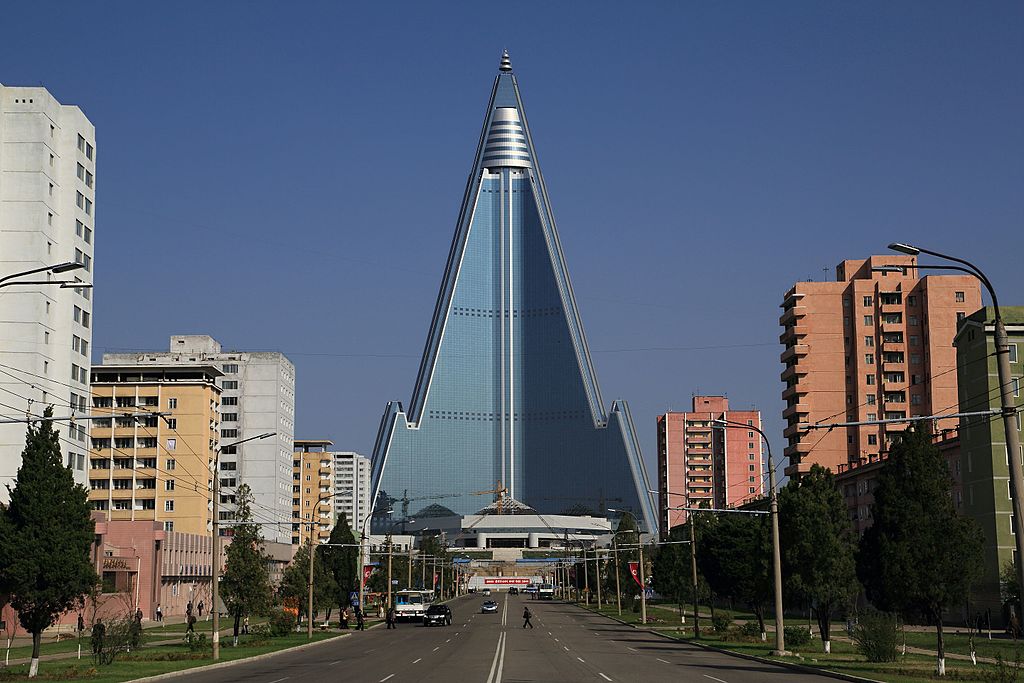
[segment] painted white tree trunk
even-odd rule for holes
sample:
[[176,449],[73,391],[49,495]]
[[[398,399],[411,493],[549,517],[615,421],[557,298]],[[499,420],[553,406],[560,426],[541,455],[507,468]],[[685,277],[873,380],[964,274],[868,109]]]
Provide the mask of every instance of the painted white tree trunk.
[[938,658],[937,663],[937,676],[945,676],[945,658]]
[[972,665],[976,666],[977,665],[977,661],[976,652],[972,650],[970,654],[972,663]]
[[31,678],[36,676],[38,672],[39,658],[34,656],[31,661],[29,673],[29,677]]
[[765,631],[762,631],[761,634],[761,640],[765,643],[767,639],[767,635]]
[[830,654],[831,650],[831,641],[829,640],[825,640],[823,641],[824,647],[824,653],[829,654]]

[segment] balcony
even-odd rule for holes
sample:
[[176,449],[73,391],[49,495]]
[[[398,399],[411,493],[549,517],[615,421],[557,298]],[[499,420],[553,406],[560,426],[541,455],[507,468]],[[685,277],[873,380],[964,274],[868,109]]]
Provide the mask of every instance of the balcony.
[[896,382],[888,380],[883,380],[881,384],[883,392],[898,391],[905,391],[907,387],[907,382],[906,379]]
[[710,431],[703,431],[705,432],[693,433],[685,433],[685,444],[711,444],[711,436]]
[[882,368],[883,372],[906,372],[906,362],[901,362],[883,361]]
[[788,438],[805,432],[800,423],[797,424],[789,425],[784,428],[783,434],[784,438]]
[[886,333],[896,333],[903,332],[904,328],[904,324],[901,322],[896,323],[883,321],[880,325],[880,328],[883,334]]
[[801,455],[809,453],[813,447],[813,442],[805,440],[785,448],[784,453],[787,457],[794,454]]
[[808,372],[798,364],[796,364],[785,368],[780,374],[780,378],[784,383],[792,377],[803,376]]
[[795,357],[802,357],[807,355],[809,351],[809,345],[798,343],[785,349],[780,356],[780,361],[784,363]]
[[901,303],[886,303],[883,301],[880,305],[880,309],[883,314],[890,313],[904,313],[904,305]]
[[911,427],[910,423],[906,422],[900,423],[888,423],[884,424],[885,430],[887,432],[893,433],[898,432],[903,432],[907,431]]
[[785,327],[788,323],[795,322],[799,319],[805,317],[807,313],[807,307],[803,305],[796,305],[785,310],[779,319],[779,324]]
[[888,352],[905,352],[905,344],[902,342],[891,342],[881,341],[880,348],[883,353]]
[[782,399],[787,401],[791,398],[801,395],[806,394],[806,390],[802,389],[799,385],[794,385],[792,386],[786,387],[782,393]]
[[782,415],[785,420],[796,415],[807,415],[810,411],[808,402],[798,401],[798,402],[785,408]]

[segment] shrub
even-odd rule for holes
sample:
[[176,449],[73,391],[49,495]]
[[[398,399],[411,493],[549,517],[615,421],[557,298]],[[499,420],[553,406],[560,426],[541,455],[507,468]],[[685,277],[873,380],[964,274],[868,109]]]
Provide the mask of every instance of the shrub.
[[759,623],[756,621],[748,621],[741,626],[740,629],[741,634],[748,637],[760,638],[762,632]]
[[207,638],[206,634],[204,633],[197,634],[193,632],[187,632],[185,639],[190,651],[194,653],[203,653],[208,649],[212,649],[212,643]]
[[731,625],[731,620],[723,615],[715,615],[712,620],[712,627],[715,633],[726,633]]
[[295,629],[296,623],[296,616],[291,612],[284,610],[276,610],[271,613],[268,623],[271,635],[275,637],[280,637],[288,635]]
[[257,624],[251,627],[249,633],[255,637],[262,638],[270,637],[272,634],[269,624]]
[[886,612],[870,611],[861,615],[859,623],[855,626],[852,637],[859,653],[865,656],[869,662],[892,662],[897,660],[897,648],[899,637],[899,633],[895,616]]
[[811,634],[808,628],[801,626],[788,626],[784,628],[785,642],[787,646],[791,645],[795,647],[806,645],[811,641]]

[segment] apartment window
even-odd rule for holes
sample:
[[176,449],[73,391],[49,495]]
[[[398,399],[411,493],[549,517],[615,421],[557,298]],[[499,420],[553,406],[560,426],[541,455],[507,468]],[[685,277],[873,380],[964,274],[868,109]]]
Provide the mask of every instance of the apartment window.
[[224,380],[222,383],[222,388],[225,390],[238,390],[238,380]]
[[844,319],[844,325],[845,327],[849,327],[851,323],[851,320],[849,316],[845,316]]
[[877,414],[875,413],[867,413],[867,419],[868,421],[872,421],[877,419]]
[[749,493],[753,494],[754,493],[756,492],[755,488],[753,487],[749,487]]
[[[76,204],[79,209],[84,208],[85,204],[85,196],[80,192],[76,192]],[[52,189],[54,185],[50,184],[50,193],[52,196]]]
[[868,445],[877,445],[877,435],[872,434],[868,434],[867,441]]
[[916,301],[916,295],[912,295],[907,297],[907,305],[910,306],[916,306],[917,302]]
[[221,436],[224,438],[237,438],[238,434],[238,429],[221,429]]
[[868,394],[866,397],[866,404],[869,405],[875,405],[876,403],[876,396],[873,394]]
[[955,302],[965,302],[965,292],[963,291],[956,291],[955,294]]
[[957,315],[957,322],[959,323],[965,319],[966,315],[966,313],[962,311],[958,311],[956,315]]
[[908,319],[908,324],[911,326],[917,326],[918,324],[918,320],[916,316],[909,316]]
[[1019,384],[1019,379],[1015,378],[1012,380],[1013,394],[1016,397],[1020,395]]
[[164,500],[164,512],[174,512],[174,500]]
[[898,324],[902,322],[902,313],[888,313],[884,315],[883,322],[887,324]]
[[172,430],[176,430],[177,419],[175,418],[168,418],[167,421],[168,428]]
[[864,339],[864,346],[868,348],[872,348],[874,345],[874,338],[871,336],[865,336]]
[[168,408],[171,409],[176,409],[178,404],[178,399],[176,398],[169,398],[168,401]]
[[79,134],[78,137],[78,141],[77,145],[79,151],[84,152],[85,148],[85,140],[83,136]]
[[872,353],[869,353],[865,354],[865,364],[869,365],[874,364],[875,361],[874,356]]
[[86,198],[85,201],[85,213],[90,216],[92,215],[92,208],[93,204],[90,199]]
[[1017,344],[1009,344],[1009,354],[1010,362],[1018,362],[1017,349]]
[[221,417],[223,421],[230,422],[237,421],[237,413],[223,413]]
[[873,323],[873,316],[871,315],[865,315],[863,319],[864,319],[864,325],[872,325]]
[[[165,521],[163,524],[164,532],[173,532],[174,528],[173,521]],[[176,584],[173,588],[177,588]]]
[[[53,213],[49,211],[47,215],[48,225],[52,226],[53,224]],[[52,245],[48,242],[48,254]]]
[[869,385],[874,385],[876,380],[876,376],[873,374],[867,374],[866,377],[866,384]]
[[748,455],[748,459],[751,460],[755,460],[756,458],[755,454],[753,453],[749,453]]
[[910,360],[911,364],[920,364],[921,362],[921,355],[916,353],[910,355]]
[[49,344],[49,339],[50,335],[48,331],[44,331],[44,344]]
[[87,142],[86,145],[86,156],[89,160],[93,160],[94,149],[91,144]]
[[909,342],[910,346],[918,346],[919,344],[919,337],[916,335],[910,335],[909,338]]
[[48,186],[48,190],[49,196],[53,196],[54,187],[53,183],[49,183]]
[[89,328],[91,315],[89,312],[83,310],[81,316],[81,323],[84,328]]
[[223,471],[235,471],[237,468],[237,462],[220,462],[220,469]]
[[85,179],[85,183],[88,188],[93,188],[94,181],[94,177],[92,173],[86,170]]
[[49,163],[50,167],[54,167],[55,163],[55,157],[53,154],[49,154]]
[[754,447],[754,443],[750,442],[748,444],[748,450],[752,450]]
[[175,480],[173,479],[169,479],[165,481],[165,490],[168,491],[173,491],[175,488]]
[[176,463],[175,459],[168,458],[166,462],[166,470],[171,471],[175,470],[176,464]]
[[238,371],[238,364],[224,364],[222,367],[222,371],[226,374],[236,374]]
[[863,299],[863,304],[865,307],[869,307],[873,305],[873,297],[871,296],[864,296]]
[[76,174],[79,180],[85,181],[85,168],[82,164],[78,163],[77,165]]
[[229,397],[222,397],[221,406],[238,406],[238,397],[231,396]]
[[84,231],[83,239],[87,244],[91,244],[92,240],[92,230],[85,226]]
[[176,438],[168,438],[167,441],[166,449],[170,451],[172,450],[176,450]]
[[756,471],[755,470],[755,465],[752,464],[748,466],[750,472]]
[[921,395],[919,394],[912,394],[911,397],[911,404],[914,405],[920,405],[921,403]]
[[843,308],[847,308],[851,306],[851,299],[848,297],[843,297]]
[[89,353],[88,350],[89,342],[83,339],[81,342],[81,352],[80,350],[81,355],[88,357]]

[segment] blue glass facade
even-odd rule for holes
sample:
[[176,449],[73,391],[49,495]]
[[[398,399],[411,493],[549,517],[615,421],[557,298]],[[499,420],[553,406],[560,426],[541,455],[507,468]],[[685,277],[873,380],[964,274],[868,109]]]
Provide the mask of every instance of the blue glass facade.
[[[542,512],[557,513],[577,506],[599,512],[606,506],[631,510],[646,529],[655,530],[654,506],[632,421],[625,403],[617,402],[605,413],[517,85],[511,70],[503,70],[496,79],[409,409],[391,401],[382,419],[373,456],[373,495],[409,501],[410,514],[434,502],[462,514],[475,512],[493,500],[490,495],[472,495],[502,483],[510,496]],[[395,502],[392,520],[398,520],[403,506]]]

